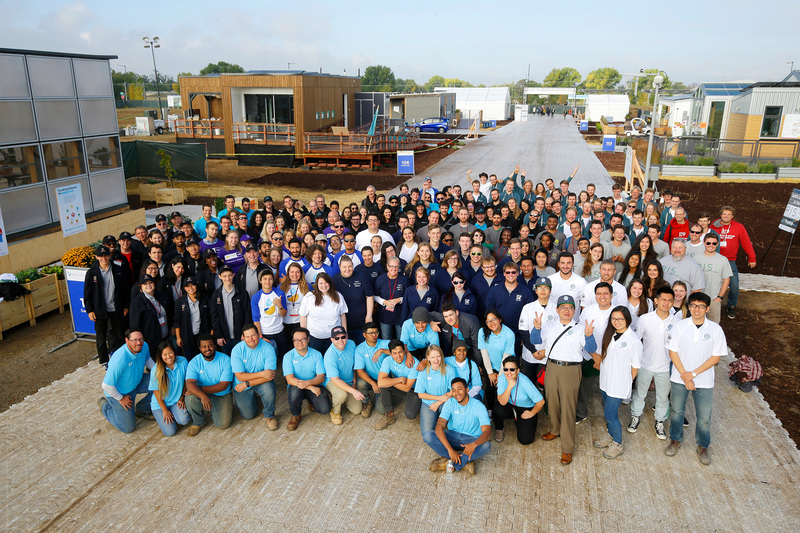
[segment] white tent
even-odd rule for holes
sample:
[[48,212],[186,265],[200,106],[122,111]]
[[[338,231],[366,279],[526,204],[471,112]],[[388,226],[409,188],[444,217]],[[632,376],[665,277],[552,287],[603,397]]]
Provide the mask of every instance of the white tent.
[[630,102],[627,95],[588,95],[586,102],[586,115],[589,121],[600,121],[603,116],[610,122],[624,121],[629,112]]
[[433,92],[441,92],[456,93],[456,108],[460,110],[463,118],[471,118],[477,116],[479,111],[483,111],[483,120],[505,120],[512,116],[510,93],[508,87],[476,88],[435,87]]

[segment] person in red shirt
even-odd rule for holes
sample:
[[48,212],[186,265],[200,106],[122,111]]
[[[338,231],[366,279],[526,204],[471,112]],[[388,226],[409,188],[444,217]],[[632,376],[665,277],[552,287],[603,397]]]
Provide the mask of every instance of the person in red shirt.
[[728,297],[726,315],[731,319],[735,319],[735,308],[738,301],[739,281],[739,275],[736,265],[736,261],[740,246],[744,249],[748,258],[748,267],[752,269],[756,266],[756,255],[745,226],[733,220],[735,213],[733,206],[724,206],[721,210],[720,218],[711,223],[711,229],[719,234],[719,252],[729,260],[732,272]]
[[671,247],[672,241],[676,238],[680,238],[688,240],[690,236],[690,231],[691,225],[689,221],[686,217],[686,213],[684,207],[676,207],[674,217],[669,223],[664,230],[663,240]]

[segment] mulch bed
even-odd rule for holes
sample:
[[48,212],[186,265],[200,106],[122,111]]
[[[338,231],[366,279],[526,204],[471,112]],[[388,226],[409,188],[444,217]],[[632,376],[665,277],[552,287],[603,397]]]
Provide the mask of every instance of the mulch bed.
[[625,153],[599,152],[595,152],[595,155],[609,172],[613,172],[624,173],[625,159]]

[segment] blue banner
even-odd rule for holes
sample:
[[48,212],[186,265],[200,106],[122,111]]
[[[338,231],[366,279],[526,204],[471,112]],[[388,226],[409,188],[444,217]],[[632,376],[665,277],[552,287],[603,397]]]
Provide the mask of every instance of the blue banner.
[[80,334],[95,335],[95,328],[94,324],[88,316],[84,304],[84,292],[85,276],[88,268],[64,266],[65,277],[69,299],[69,307],[72,318],[74,332]]
[[616,145],[616,135],[604,135],[603,139],[602,152],[614,152]]
[[397,173],[401,175],[411,175],[415,174],[414,167],[414,151],[397,151]]
[[587,132],[588,130],[588,120],[581,120],[580,123],[580,131],[583,132]]

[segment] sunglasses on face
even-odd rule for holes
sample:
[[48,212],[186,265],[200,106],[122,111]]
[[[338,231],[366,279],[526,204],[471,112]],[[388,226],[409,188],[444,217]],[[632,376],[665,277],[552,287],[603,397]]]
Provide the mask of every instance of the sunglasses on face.
[[334,340],[337,341],[344,339],[347,339],[347,335],[338,335],[334,337]]
[[462,280],[454,280],[451,282],[455,285],[463,285],[465,282]]
[[503,371],[506,372],[513,372],[517,370],[516,368],[503,368]]

